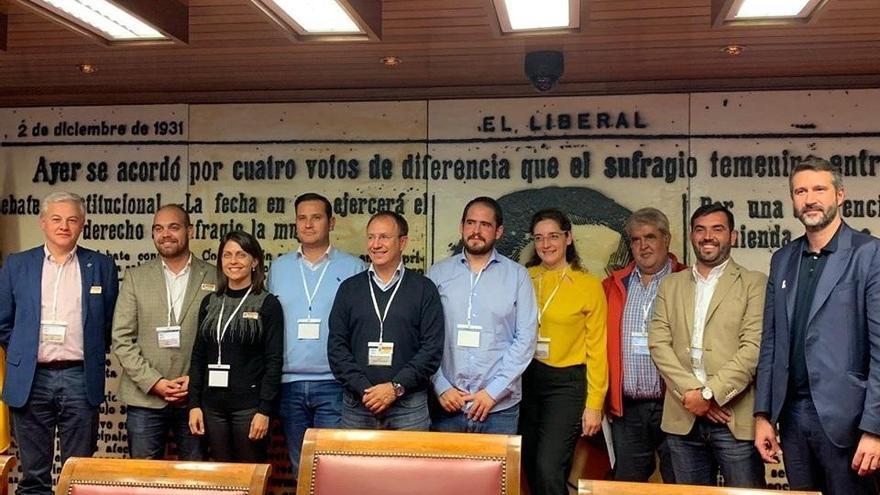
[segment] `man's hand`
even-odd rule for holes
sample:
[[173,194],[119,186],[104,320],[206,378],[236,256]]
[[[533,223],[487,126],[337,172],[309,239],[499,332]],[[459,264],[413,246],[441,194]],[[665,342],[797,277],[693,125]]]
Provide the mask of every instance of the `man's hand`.
[[585,408],[582,415],[582,436],[592,436],[601,430],[601,423],[603,414],[602,411],[598,411],[587,408]]
[[461,410],[464,406],[465,402],[464,397],[464,393],[460,390],[454,387],[452,387],[439,396],[438,400],[441,406],[446,412],[451,413]]
[[188,396],[188,392],[189,376],[181,376],[170,381],[178,386],[177,390],[172,390],[165,398],[165,400],[173,405],[181,405],[185,403]]
[[778,455],[782,452],[777,440],[777,433],[775,428],[766,417],[759,415],[755,417],[755,446],[765,463],[776,464],[780,462]]
[[173,381],[161,378],[150,388],[150,393],[159,397],[169,402],[174,402],[178,400],[175,394],[179,393],[180,389],[180,384]]
[[700,389],[687,390],[683,396],[683,404],[686,410],[698,417],[706,415],[710,407],[710,403],[702,398],[702,394]]
[[721,407],[714,399],[709,401],[709,409],[706,414],[706,418],[715,423],[722,424],[728,424],[732,417],[730,411]]
[[472,403],[467,415],[468,419],[484,422],[496,402],[485,389],[483,389],[474,394],[467,394],[462,397],[465,402],[470,402]]
[[248,437],[251,440],[259,440],[266,436],[269,426],[269,417],[261,413],[255,413],[250,426]]
[[877,470],[880,463],[880,436],[870,433],[864,432],[861,436],[857,449],[852,462],[852,469],[858,472],[858,476],[866,476],[872,474]]
[[378,384],[366,389],[362,401],[365,406],[374,415],[378,414],[386,410],[397,398],[393,385],[389,382]]

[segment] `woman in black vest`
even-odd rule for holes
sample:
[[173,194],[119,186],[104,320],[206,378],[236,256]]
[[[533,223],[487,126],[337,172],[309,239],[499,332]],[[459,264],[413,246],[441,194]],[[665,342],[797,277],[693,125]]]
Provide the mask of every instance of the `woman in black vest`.
[[220,261],[217,271],[217,290],[202,301],[199,314],[199,329],[193,348],[190,372],[189,427],[194,435],[206,435],[211,456],[215,461],[264,462],[267,457],[269,420],[278,394],[283,358],[283,318],[282,309],[276,297],[265,290],[264,252],[254,237],[245,232],[233,231],[224,237],[218,249]]

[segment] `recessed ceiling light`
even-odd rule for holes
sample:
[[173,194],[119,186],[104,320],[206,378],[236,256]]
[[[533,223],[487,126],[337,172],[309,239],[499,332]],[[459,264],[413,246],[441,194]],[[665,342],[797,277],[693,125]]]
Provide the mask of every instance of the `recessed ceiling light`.
[[95,74],[98,70],[97,66],[93,64],[83,63],[85,64],[79,64],[76,66],[78,70],[84,74]]
[[528,31],[556,30],[577,29],[580,25],[580,0],[493,0],[502,32],[509,33]]
[[394,67],[400,64],[403,61],[398,57],[392,56],[381,57],[380,62],[386,66],[390,67]]
[[336,0],[252,0],[257,4],[266,8],[278,15],[303,35],[338,34],[364,34],[364,30],[360,27],[350,13]]
[[38,9],[42,9],[50,15],[59,16],[110,41],[167,40],[166,36],[159,31],[128,12],[110,2],[103,0],[26,0],[26,4],[31,4]]
[[722,48],[721,51],[726,54],[732,56],[740,56],[743,52],[744,48],[739,45],[729,45]]

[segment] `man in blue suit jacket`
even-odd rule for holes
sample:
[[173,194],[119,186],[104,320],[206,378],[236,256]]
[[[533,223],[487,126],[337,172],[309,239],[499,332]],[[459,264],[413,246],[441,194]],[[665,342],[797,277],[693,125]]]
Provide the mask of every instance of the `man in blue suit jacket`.
[[789,179],[794,212],[806,228],[806,235],[794,240],[773,255],[766,296],[763,334],[756,380],[756,446],[766,462],[777,462],[780,450],[774,425],[778,423],[787,477],[792,490],[820,490],[827,495],[877,494],[875,472],[880,462],[880,285],[880,240],[855,230],[844,224],[838,210],[844,199],[840,170],[824,160],[811,157],[793,169]]
[[60,437],[62,463],[72,456],[91,456],[97,448],[98,422],[98,407],[104,399],[105,358],[118,286],[116,267],[110,258],[76,245],[86,219],[83,199],[75,194],[59,192],[46,196],[41,207],[40,224],[46,239],[45,245],[9,256],[0,272],[0,344],[7,350],[6,376],[3,388],[3,401],[11,408],[14,435],[18,445],[23,474],[17,494],[52,495],[51,469],[54,457],[54,441],[56,426]]

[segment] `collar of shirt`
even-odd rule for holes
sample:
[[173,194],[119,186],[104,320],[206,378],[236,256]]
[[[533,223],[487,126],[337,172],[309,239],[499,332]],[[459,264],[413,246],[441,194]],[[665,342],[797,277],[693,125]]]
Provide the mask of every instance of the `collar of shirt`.
[[[468,271],[472,271],[471,270],[467,256],[464,248],[459,255],[459,261]],[[498,262],[497,257],[497,251],[493,248],[490,254],[489,259],[483,269],[484,270],[494,263]]]
[[391,288],[400,278],[404,269],[403,259],[401,259],[396,269],[394,274],[387,283],[383,282],[376,272],[372,263],[370,265],[368,269],[370,276],[377,286],[384,292]]
[[692,272],[695,282],[700,283],[711,283],[715,282],[719,278],[730,261],[730,257],[722,263],[712,268],[710,272],[707,277],[703,277],[699,272],[696,263],[692,268]]
[[[671,272],[672,266],[672,260],[667,258],[667,262],[660,270],[653,274],[650,284],[659,284],[660,280]],[[631,275],[630,283],[637,283],[641,284],[641,278],[643,275],[637,264]]]
[[179,273],[175,274],[168,266],[163,259],[161,262],[165,275],[171,279],[169,280],[174,280],[186,276],[190,272],[192,261],[192,255],[190,252],[190,255],[185,266]]
[[48,248],[48,246],[44,244],[44,255],[46,259],[52,263],[63,265],[65,265],[75,258],[78,246],[74,246],[74,248],[64,256],[64,260],[60,263],[57,262],[55,258],[51,253]]
[[329,259],[333,248],[333,246],[329,245],[323,254],[314,263],[308,260],[304,255],[302,245],[300,245],[296,252],[303,265],[313,271],[320,267],[325,261]]
[[838,229],[826,245],[820,249],[818,253],[811,252],[809,242],[806,237],[803,238],[802,245],[802,253],[804,256],[809,255],[827,255],[833,253],[837,250],[838,239],[843,223],[838,228]]

